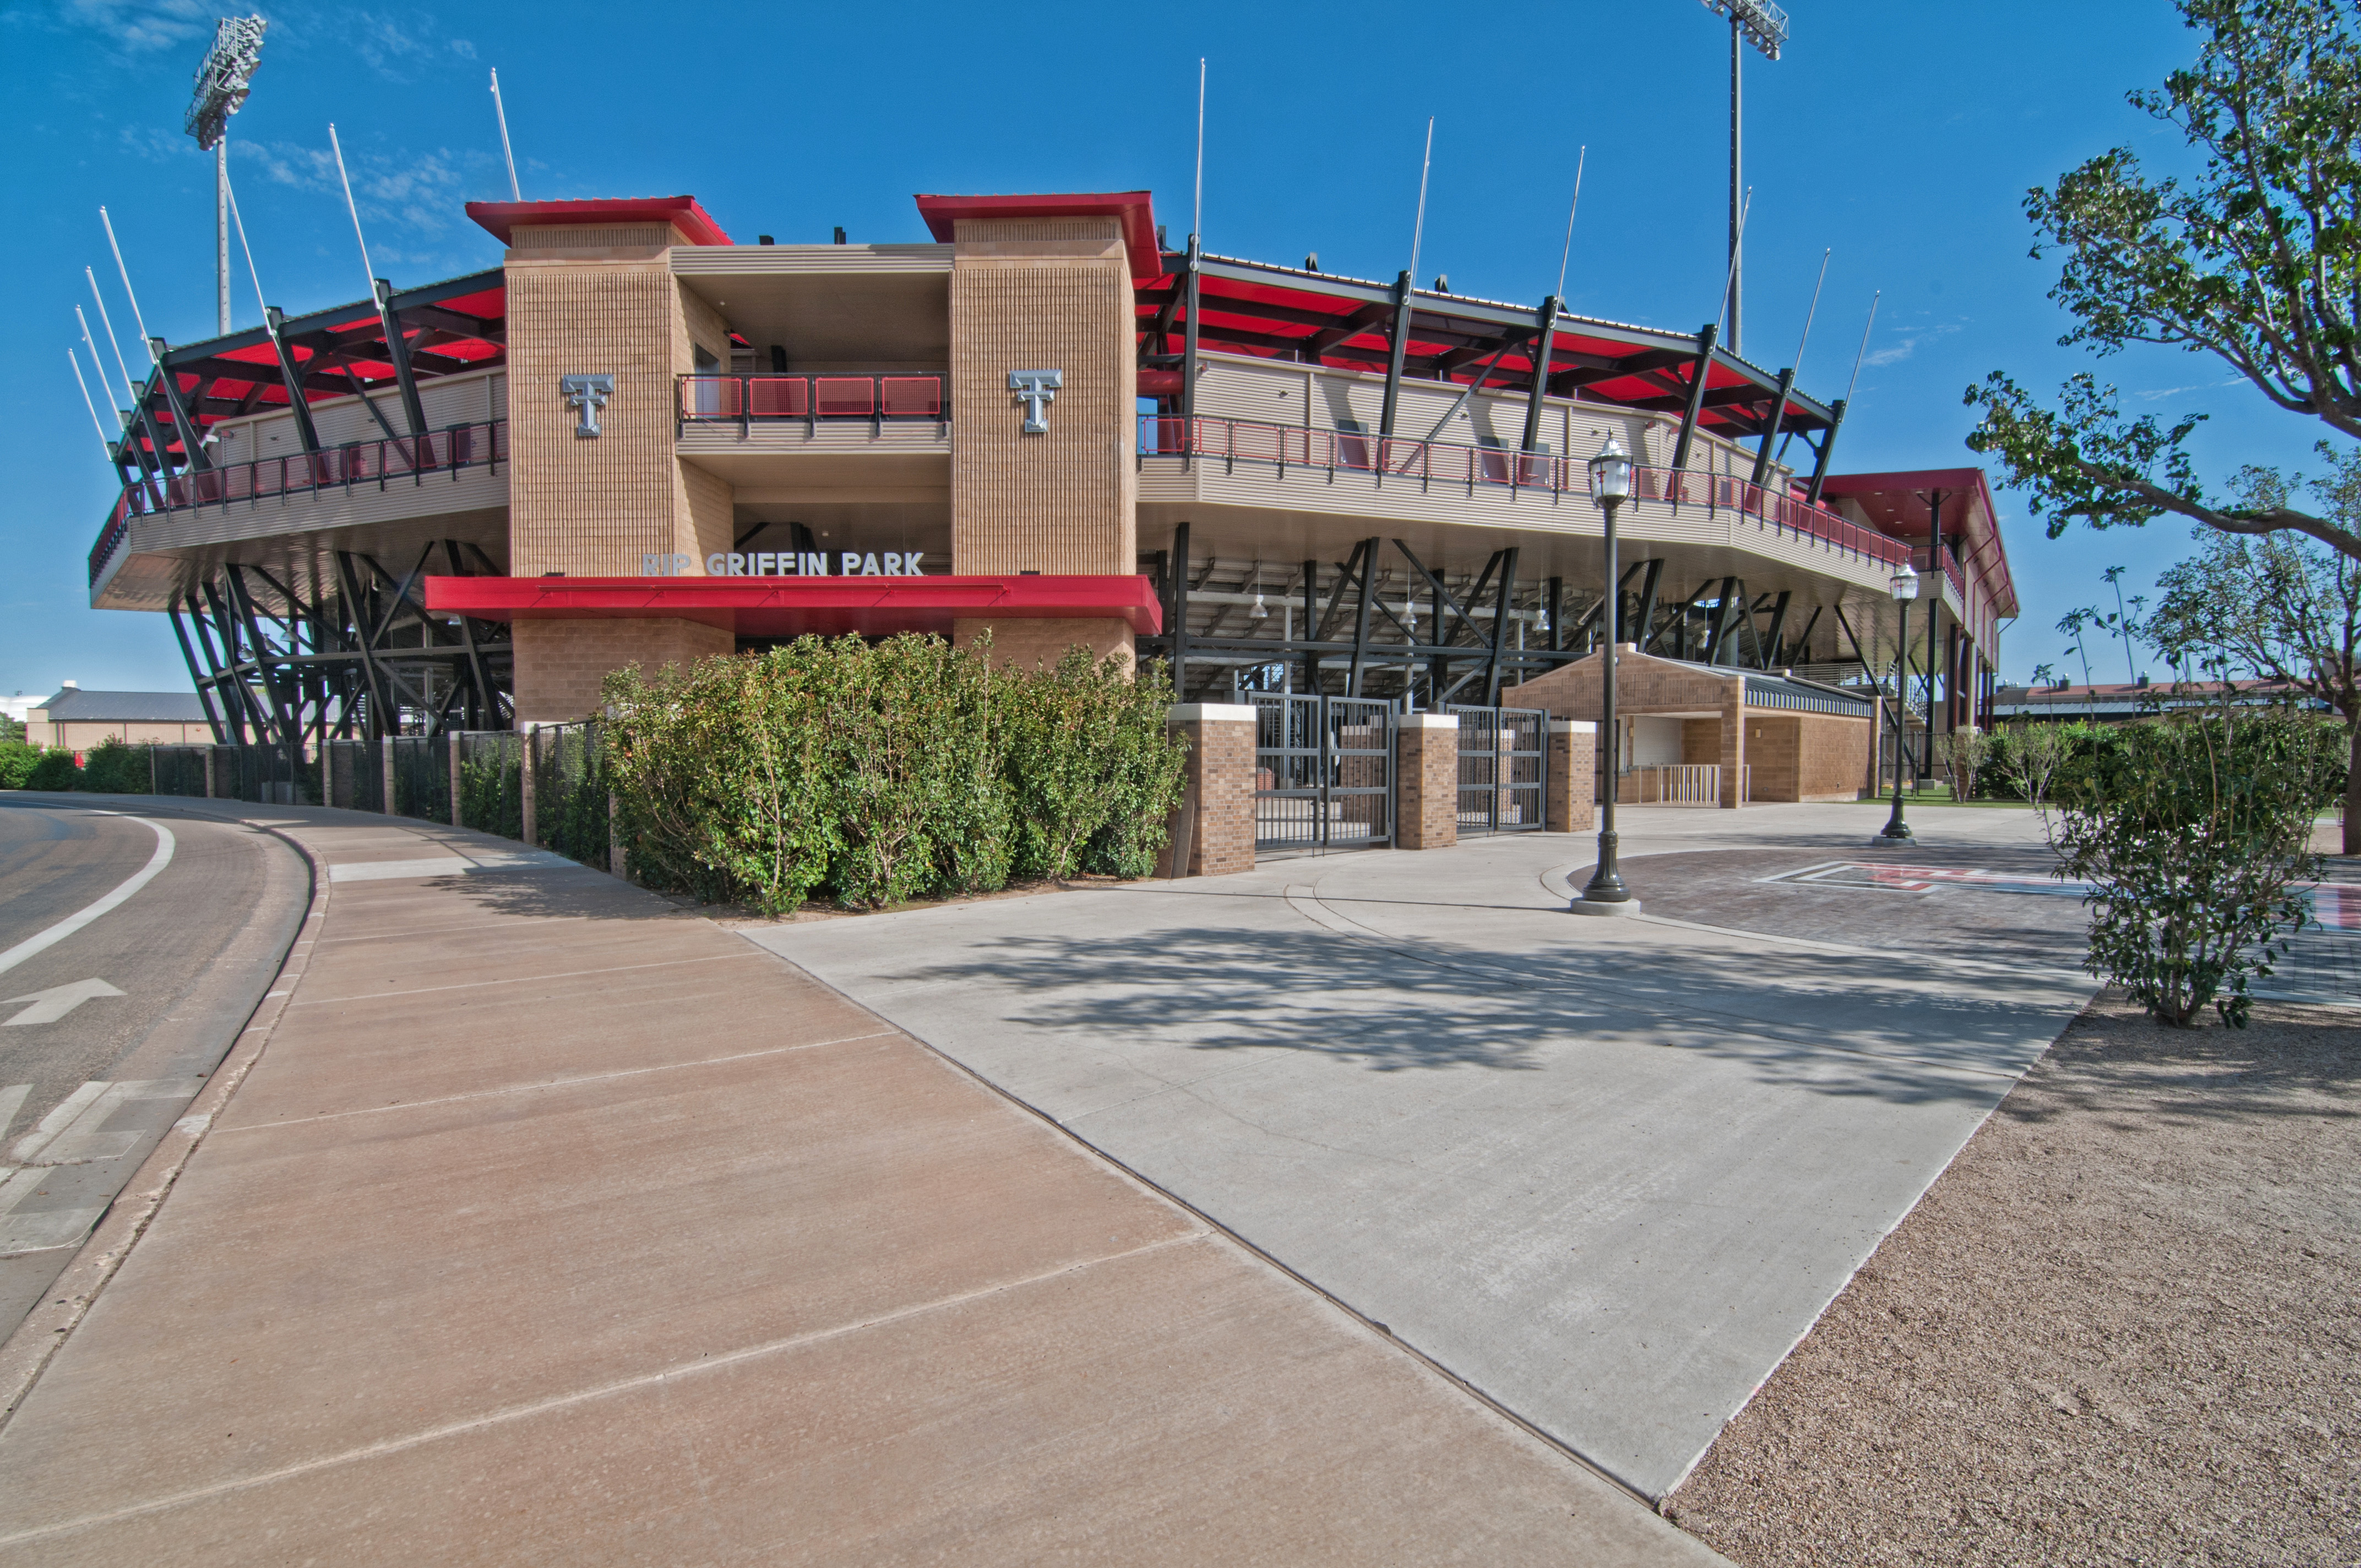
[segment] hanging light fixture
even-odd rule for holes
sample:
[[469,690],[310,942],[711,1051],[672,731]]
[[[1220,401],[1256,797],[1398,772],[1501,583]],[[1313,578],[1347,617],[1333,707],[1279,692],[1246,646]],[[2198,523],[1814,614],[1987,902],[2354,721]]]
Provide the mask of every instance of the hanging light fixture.
[[1256,563],[1255,578],[1255,597],[1250,615],[1254,621],[1259,622],[1268,620],[1268,612],[1259,578],[1259,561]]

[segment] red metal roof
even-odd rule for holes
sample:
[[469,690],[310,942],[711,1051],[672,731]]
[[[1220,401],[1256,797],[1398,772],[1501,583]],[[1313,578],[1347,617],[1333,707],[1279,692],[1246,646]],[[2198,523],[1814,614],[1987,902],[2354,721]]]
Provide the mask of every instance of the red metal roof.
[[2003,616],[2015,616],[2019,608],[1988,481],[1980,467],[1828,476],[1823,489],[1823,502],[1851,501],[1871,524],[1890,537],[1923,543],[1930,537],[1932,520],[1927,499],[1930,492],[1944,491],[1944,531],[1959,555],[1972,565],[1989,587]]
[[467,203],[467,214],[504,244],[511,243],[512,228],[519,224],[606,225],[666,223],[677,227],[691,245],[729,247],[733,241],[690,195],[668,197],[524,203]]
[[954,239],[954,224],[960,219],[1070,216],[1114,216],[1119,218],[1134,278],[1153,279],[1164,271],[1157,238],[1150,192],[1137,191],[1125,192],[988,195],[917,194],[915,199],[933,237],[947,244]]
[[852,632],[874,636],[908,630],[950,635],[955,619],[1124,618],[1140,636],[1160,631],[1160,612],[1152,583],[1144,576],[920,576],[808,577],[548,577],[431,576],[425,579],[426,607],[431,612],[462,614],[490,620],[664,618],[693,620],[756,638]]

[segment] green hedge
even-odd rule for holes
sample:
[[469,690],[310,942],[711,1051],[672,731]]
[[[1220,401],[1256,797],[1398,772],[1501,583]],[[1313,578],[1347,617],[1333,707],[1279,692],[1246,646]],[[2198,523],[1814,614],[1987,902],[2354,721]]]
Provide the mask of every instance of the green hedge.
[[821,894],[855,906],[892,905],[918,896],[990,891],[1016,879],[1067,877],[1084,871],[1133,878],[1149,873],[1180,793],[1185,744],[1166,730],[1171,686],[1160,663],[1129,675],[1115,657],[1096,663],[1077,649],[1051,671],[993,669],[984,650],[956,649],[939,638],[904,634],[877,643],[807,637],[763,654],[710,657],[689,669],[627,670],[609,677],[602,759],[633,875],[651,885],[779,914]]
[[[2118,768],[2145,729],[2168,720],[2146,718],[2119,724],[2079,722],[2056,725],[2069,739],[2069,749],[2048,791],[2052,800],[2062,800],[2078,791],[2094,787]],[[1992,750],[1978,776],[1974,798],[2017,801],[2025,798],[2015,764],[2015,750],[2026,727],[2021,723],[1997,727],[1989,735]],[[2298,715],[2285,734],[2305,738],[2318,749],[2318,762],[2331,784],[2331,798],[2343,795],[2348,756],[2346,732],[2339,720]]]
[[82,774],[71,751],[36,746],[21,741],[0,741],[0,788],[48,791],[70,791],[82,787]]

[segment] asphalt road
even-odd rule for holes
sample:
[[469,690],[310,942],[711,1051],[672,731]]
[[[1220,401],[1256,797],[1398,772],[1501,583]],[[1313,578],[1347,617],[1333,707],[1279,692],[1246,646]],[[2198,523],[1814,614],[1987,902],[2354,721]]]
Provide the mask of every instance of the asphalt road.
[[0,1337],[15,1329],[220,1060],[263,994],[300,926],[311,890],[307,864],[288,844],[264,831],[143,797],[71,799],[0,794]]

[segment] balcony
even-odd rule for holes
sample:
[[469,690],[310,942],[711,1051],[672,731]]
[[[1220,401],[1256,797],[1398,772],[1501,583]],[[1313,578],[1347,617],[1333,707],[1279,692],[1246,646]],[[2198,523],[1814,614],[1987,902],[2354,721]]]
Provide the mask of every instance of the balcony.
[[[1395,492],[1414,485],[1419,495],[1441,499],[1533,497],[1550,502],[1579,496],[1587,512],[1592,486],[1586,459],[1543,453],[1528,454],[1499,446],[1379,436],[1374,433],[1232,419],[1140,416],[1137,453],[1141,466],[1166,459],[1204,467],[1218,464],[1223,477],[1252,469],[1278,477],[1313,475],[1330,485],[1356,478]],[[1907,545],[1771,486],[1756,486],[1733,477],[1660,467],[1634,466],[1632,499],[1716,520],[1746,520],[1784,538],[1834,549],[1861,566],[1882,571],[1910,558]]]
[[505,420],[456,425],[419,437],[347,443],[325,451],[260,459],[167,477],[155,476],[125,487],[88,557],[89,581],[95,587],[127,543],[133,521],[246,503],[370,490],[384,492],[405,477],[419,487],[436,475],[456,479],[471,469],[497,475],[508,457],[508,427]]
[[752,439],[757,432],[799,433],[807,443],[820,440],[823,433],[859,434],[874,441],[899,437],[923,441],[947,441],[949,414],[947,377],[934,374],[853,373],[802,375],[690,375],[677,378],[676,417],[684,440],[691,430],[734,426],[741,439]]

